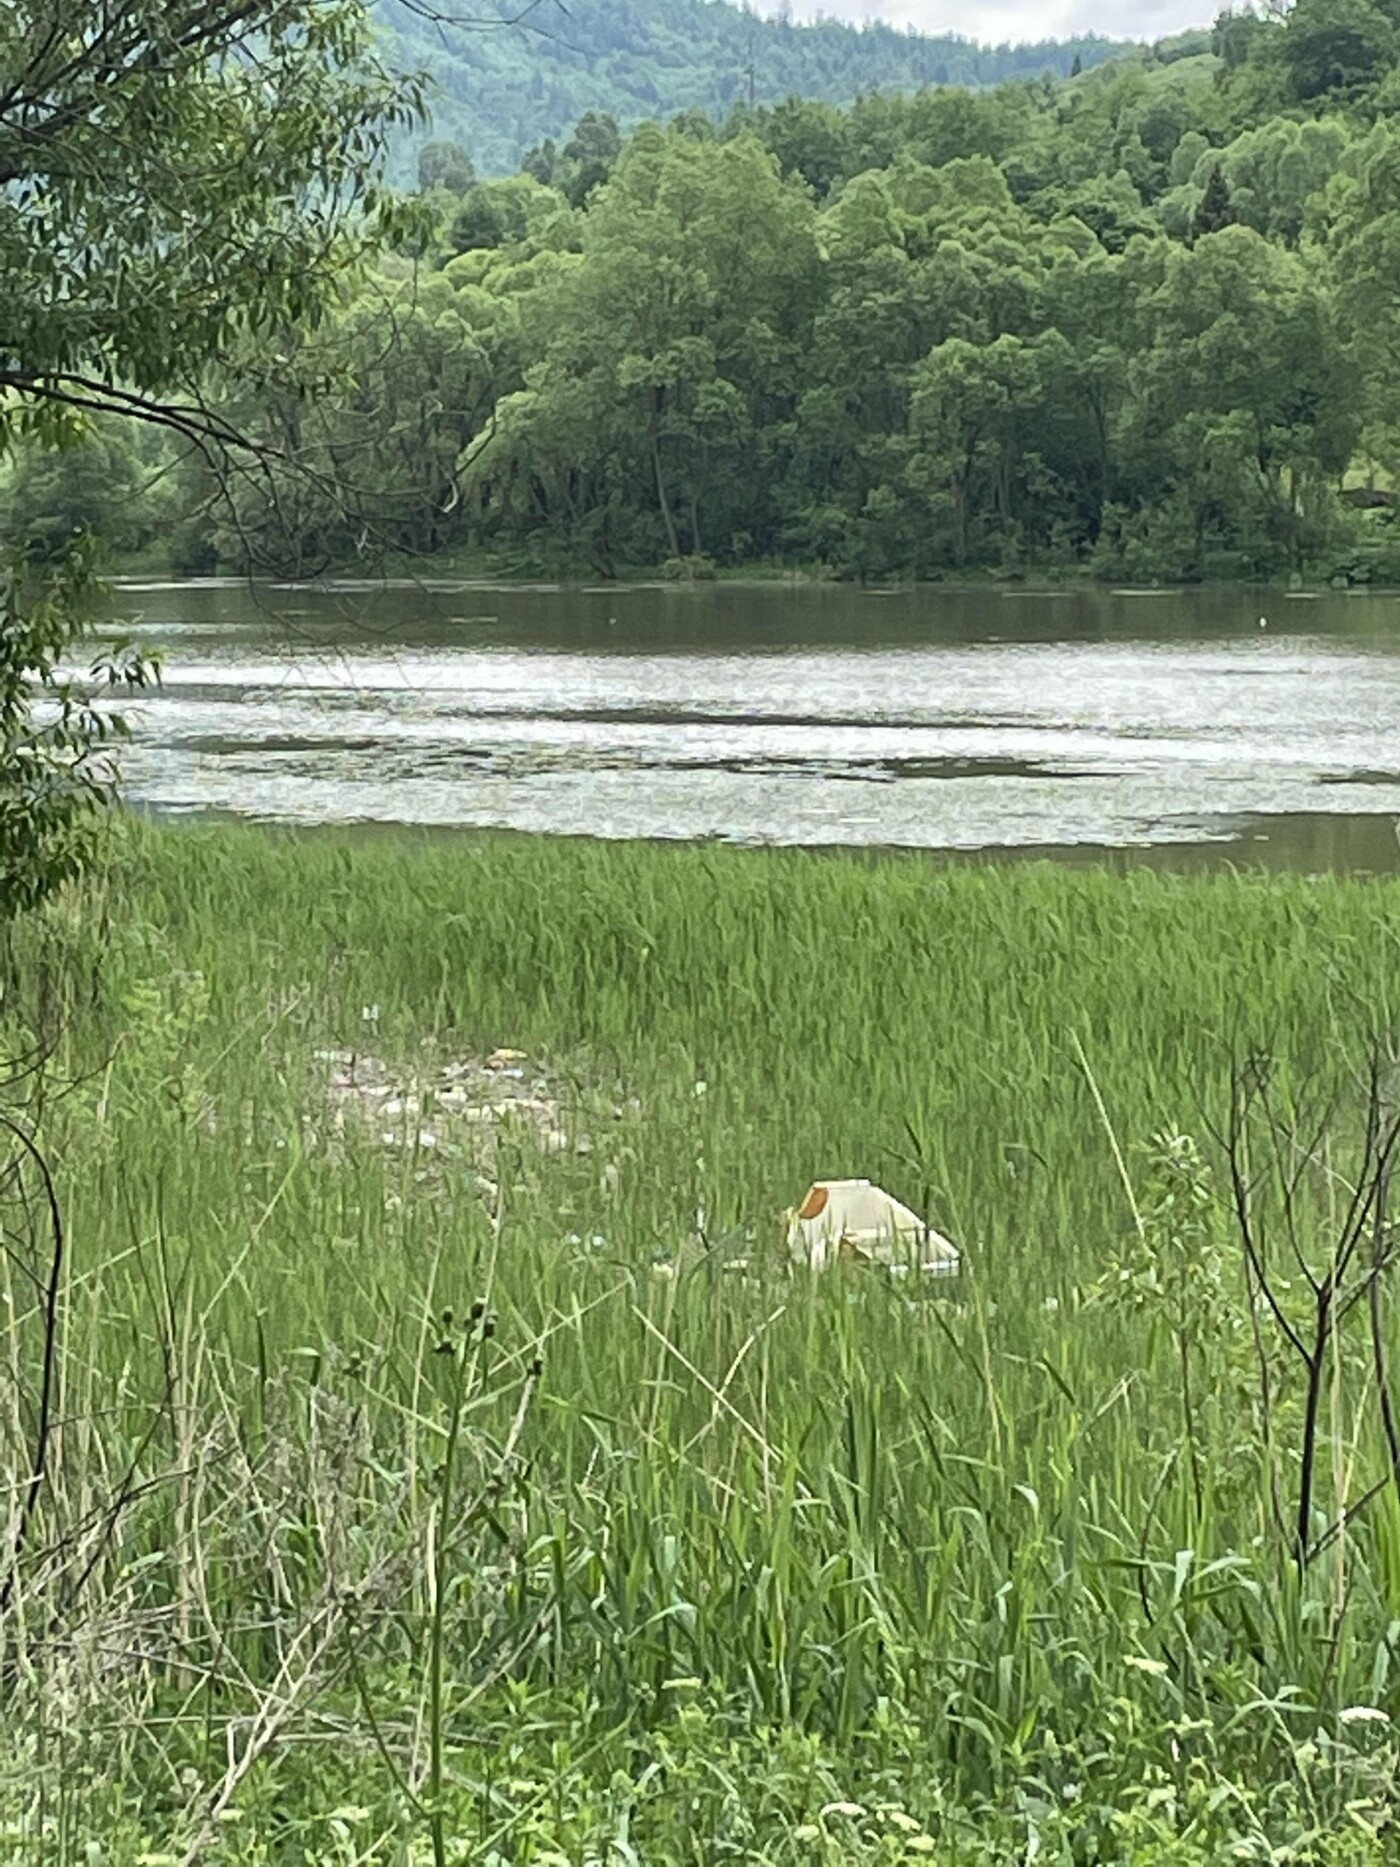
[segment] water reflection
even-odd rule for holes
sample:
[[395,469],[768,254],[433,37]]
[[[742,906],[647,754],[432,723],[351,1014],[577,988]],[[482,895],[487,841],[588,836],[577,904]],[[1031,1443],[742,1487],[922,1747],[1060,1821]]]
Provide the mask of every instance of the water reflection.
[[587,589],[401,585],[261,587],[229,584],[130,586],[120,600],[167,661],[164,691],[132,708],[138,737],[125,756],[130,792],[143,806],[168,811],[223,811],[278,821],[497,826],[539,832],[978,850],[1134,851],[1176,864],[1227,857],[1311,869],[1400,867],[1400,597],[1335,595],[1303,602],[1243,589],[1139,596],[1085,591],[861,591],[823,586]]

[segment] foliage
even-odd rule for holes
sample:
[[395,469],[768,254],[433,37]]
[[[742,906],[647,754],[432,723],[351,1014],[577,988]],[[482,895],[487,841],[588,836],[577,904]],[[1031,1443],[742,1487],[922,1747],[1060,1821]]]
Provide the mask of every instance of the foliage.
[[7,541],[37,557],[60,560],[83,535],[105,555],[136,549],[148,542],[154,528],[157,501],[147,495],[146,480],[161,469],[158,447],[142,449],[129,424],[113,417],[97,417],[83,429],[63,437],[58,445],[19,448],[3,481],[3,515],[0,526]]
[[313,6],[302,0],[167,4],[130,0],[116,10],[93,0],[45,0],[0,22],[0,258],[6,278],[7,336],[0,372],[7,431],[53,433],[73,402],[129,413],[174,389],[192,393],[205,363],[237,339],[317,316],[330,286],[393,210],[373,183],[389,122],[410,115],[402,84],[373,59],[363,11],[349,0]]
[[312,325],[379,237],[402,226],[405,215],[374,179],[390,124],[410,120],[414,92],[374,58],[363,8],[349,0],[310,5],[309,0],[44,0],[0,11],[0,269],[5,281],[4,335],[0,342],[0,459],[23,447],[9,482],[5,532],[15,546],[0,612],[0,921],[71,873],[80,856],[79,818],[106,793],[101,756],[109,726],[57,672],[82,620],[66,575],[39,576],[37,558],[64,561],[76,530],[87,529],[109,549],[137,543],[153,528],[153,508],[136,509],[136,455],[111,421],[144,420],[223,465],[238,431],[203,399],[209,366],[291,327]]
[[0,928],[79,874],[91,851],[99,812],[112,796],[111,745],[122,733],[121,717],[102,704],[103,691],[140,689],[153,677],[154,667],[119,644],[97,658],[87,684],[67,672],[64,663],[91,589],[80,555],[56,554],[51,544],[44,563],[13,549],[0,564]]
[[[702,558],[712,529],[727,543],[736,528],[763,518],[751,506],[754,471],[763,469],[763,421],[791,413],[799,360],[796,346],[818,266],[812,212],[797,190],[781,182],[758,143],[747,138],[721,144],[645,131],[634,139],[620,168],[582,224],[579,253],[556,272],[552,303],[526,308],[547,315],[544,340],[519,392],[500,403],[492,433],[473,463],[466,488],[481,503],[546,502],[564,539],[586,540],[605,567],[620,554]],[[625,542],[612,539],[614,486],[619,470],[653,491],[658,525],[650,538],[633,524]],[[722,485],[733,490],[723,503],[711,501],[702,530],[700,499]]]
[[475,181],[475,169],[469,155],[458,143],[436,140],[427,142],[420,151],[417,168],[419,190],[425,192],[440,188],[457,195],[465,194]]
[[[696,109],[622,139],[612,117],[590,109],[570,135],[538,144],[516,176],[443,186],[436,155],[395,254],[348,289],[317,329],[247,358],[227,408],[277,465],[239,488],[234,511],[181,534],[186,556],[292,569],[457,547],[552,572],[611,576],[704,558],[719,567],[788,559],[844,576],[906,577],[1037,564],[1117,578],[1392,574],[1393,487],[1400,479],[1396,137],[1386,114],[1400,67],[1389,55],[1366,79],[1306,100],[1295,71],[1311,17],[1303,10],[1125,54],[1067,80],[865,96],[845,111],[813,97],[733,112],[720,124]],[[187,464],[169,484],[200,484]]]

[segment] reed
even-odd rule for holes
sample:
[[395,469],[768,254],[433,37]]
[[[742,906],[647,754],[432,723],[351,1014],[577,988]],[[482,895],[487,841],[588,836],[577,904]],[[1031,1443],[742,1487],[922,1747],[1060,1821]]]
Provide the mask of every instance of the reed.
[[[475,838],[292,837],[223,828],[131,832],[83,897],[12,937],[3,1017],[11,1056],[48,1037],[54,1054],[7,1102],[53,1164],[65,1219],[54,1443],[1,1632],[0,1859],[387,1862],[470,1860],[1382,1861],[1392,1845],[1400,1524],[1371,1362],[1345,1333],[1327,1351],[1306,1557],[1279,1524],[1296,1492],[1303,1400],[1283,1343],[1257,1343],[1223,1146],[1243,1059],[1267,1050],[1284,1127],[1326,1092],[1327,1128],[1293,1202],[1305,1251],[1325,1254],[1355,1173],[1366,1061],[1395,1025],[1400,887],[1380,882],[941,866],[936,860]],[[778,1248],[780,1213],[816,1175],[874,1176],[961,1243],[968,1269],[953,1294],[867,1276],[793,1277]],[[550,1145],[507,1123],[488,1165],[458,1123],[423,1111],[336,1124],[329,1052],[371,1056],[401,1083],[504,1046],[522,1050],[561,1107]],[[1,1437],[12,1498],[33,1448],[46,1234],[32,1204],[5,1263]]]

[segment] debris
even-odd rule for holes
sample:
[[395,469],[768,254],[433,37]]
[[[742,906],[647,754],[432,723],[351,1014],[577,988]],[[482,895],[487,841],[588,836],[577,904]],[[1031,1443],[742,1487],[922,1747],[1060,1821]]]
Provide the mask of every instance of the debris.
[[448,1149],[467,1156],[475,1165],[490,1166],[502,1135],[533,1142],[543,1153],[588,1152],[591,1143],[586,1135],[574,1132],[564,1113],[565,1087],[518,1049],[500,1048],[483,1057],[461,1057],[439,1065],[410,1065],[398,1070],[376,1055],[337,1050],[317,1051],[316,1061],[328,1067],[327,1089],[333,1133],[344,1134],[352,1129],[372,1135],[386,1148]]
[[500,1048],[446,1059],[428,1054],[395,1063],[377,1054],[333,1047],[312,1052],[325,1095],[324,1116],[307,1120],[308,1131],[334,1145],[354,1138],[433,1162],[437,1179],[464,1167],[493,1185],[500,1176],[502,1148],[515,1156],[592,1157],[601,1192],[617,1192],[619,1160],[631,1154],[622,1139],[642,1110],[638,1100],[585,1084],[516,1048]]
[[820,1271],[838,1262],[876,1264],[933,1275],[952,1275],[960,1269],[960,1253],[953,1244],[896,1199],[866,1178],[815,1182],[799,1207],[786,1213],[788,1253],[794,1262]]

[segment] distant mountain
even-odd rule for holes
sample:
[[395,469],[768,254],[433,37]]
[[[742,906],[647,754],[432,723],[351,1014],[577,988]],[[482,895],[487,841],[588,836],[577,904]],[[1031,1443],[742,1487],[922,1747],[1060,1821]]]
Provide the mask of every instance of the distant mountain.
[[1063,77],[1102,62],[1121,48],[1101,37],[992,48],[950,36],[932,37],[878,24],[861,27],[831,20],[806,25],[752,14],[729,0],[534,0],[380,0],[376,14],[398,39],[400,63],[432,73],[433,136],[460,141],[483,173],[512,172],[525,152],[546,137],[560,138],[588,110],[614,114],[622,128],[697,107],[718,120],[742,102],[775,103],[793,95],[845,104],[862,92],[949,84],[973,88],[1049,74]]

